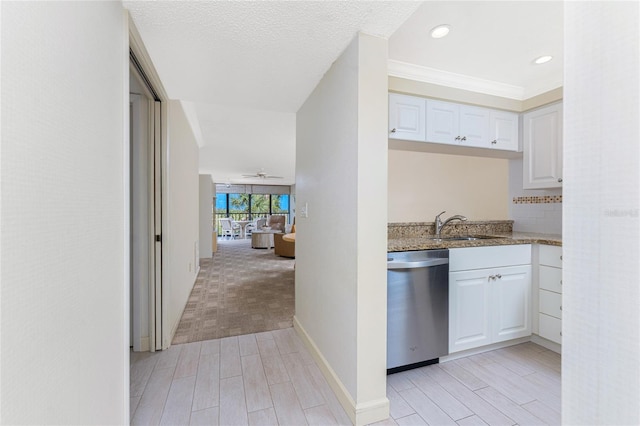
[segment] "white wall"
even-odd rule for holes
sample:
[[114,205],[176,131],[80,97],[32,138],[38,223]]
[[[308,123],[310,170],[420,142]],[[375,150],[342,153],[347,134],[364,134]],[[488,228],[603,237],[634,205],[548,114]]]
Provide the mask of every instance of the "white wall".
[[562,188],[555,189],[527,190],[523,189],[523,158],[509,160],[509,191],[508,196],[509,218],[514,220],[514,231],[558,234],[562,234],[562,203],[538,203],[516,204],[513,201],[514,197],[532,197],[555,196],[562,195]]
[[199,175],[199,242],[200,246],[199,253],[199,258],[208,258],[212,257],[212,242],[213,224],[212,219],[214,190],[214,186],[212,180],[211,175]]
[[165,241],[168,246],[169,258],[167,259],[169,275],[162,284],[169,290],[163,293],[168,297],[164,304],[168,308],[165,320],[169,327],[165,332],[164,339],[173,338],[185,306],[196,279],[199,247],[199,193],[198,146],[190,125],[179,101],[169,101],[166,105],[168,109],[168,161],[167,180],[168,214],[166,218],[169,236]]
[[640,423],[640,249],[640,134],[638,118],[640,114],[640,6],[637,2],[565,2],[564,166],[563,289],[562,424],[616,425]]
[[508,185],[508,159],[499,159],[441,154],[390,150],[388,164],[388,210],[389,222],[433,222],[436,215],[444,210],[448,211],[443,217],[459,214],[466,216],[470,220],[489,220],[508,219],[507,191]]
[[128,236],[125,219],[125,171],[128,166],[128,149],[124,150],[128,107],[128,57],[126,24],[120,2],[2,2],[2,84],[1,235],[2,255],[1,286],[2,392],[2,424],[124,424],[128,422],[128,273]]
[[[388,412],[386,393],[386,212],[379,207],[386,205],[386,186],[387,150],[386,121],[387,110],[386,41],[362,34],[355,39],[328,71],[297,114],[296,183],[297,223],[296,260],[296,325],[303,329],[324,361],[325,372],[352,419],[359,424],[385,418]],[[301,213],[306,203],[309,215],[306,219]]]

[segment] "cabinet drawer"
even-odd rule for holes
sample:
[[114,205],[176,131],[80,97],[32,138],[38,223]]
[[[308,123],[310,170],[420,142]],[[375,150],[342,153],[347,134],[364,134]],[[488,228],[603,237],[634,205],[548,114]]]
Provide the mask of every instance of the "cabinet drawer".
[[531,264],[531,245],[526,244],[524,245],[512,245],[462,248],[453,248],[449,250],[449,271],[458,271],[480,269]]
[[539,266],[539,288],[542,289],[552,291],[558,293],[562,293],[562,269],[553,267],[545,266]]
[[544,290],[539,290],[539,312],[558,318],[562,318],[562,295],[560,294]]
[[557,246],[539,245],[539,265],[545,265],[560,268],[562,268],[562,247]]
[[560,319],[549,316],[544,314],[540,314],[539,319],[539,335],[544,338],[559,344],[561,344],[562,336],[562,322]]

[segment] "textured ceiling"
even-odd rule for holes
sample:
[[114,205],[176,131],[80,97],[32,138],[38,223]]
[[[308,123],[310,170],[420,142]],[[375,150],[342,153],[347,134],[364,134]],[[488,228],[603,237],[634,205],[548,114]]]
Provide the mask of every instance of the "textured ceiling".
[[125,6],[129,9],[168,93],[171,98],[197,102],[214,103],[256,109],[296,112],[329,67],[359,31],[387,38],[407,19],[420,4],[416,2],[290,1],[206,1],[202,2],[182,1],[162,2],[125,2]]
[[387,38],[420,6],[420,2],[388,1],[125,1],[123,5],[128,9],[170,98],[188,102],[198,119],[202,136],[200,152],[200,172],[211,174],[216,182],[261,183],[241,178],[242,174],[254,173],[262,168],[269,174],[286,177],[269,183],[293,184],[295,173],[295,114],[328,69],[359,31]]

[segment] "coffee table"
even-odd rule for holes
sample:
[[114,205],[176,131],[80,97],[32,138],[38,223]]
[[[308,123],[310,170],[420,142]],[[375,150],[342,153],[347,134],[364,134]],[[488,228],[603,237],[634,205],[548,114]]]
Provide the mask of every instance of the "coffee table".
[[275,230],[253,230],[252,233],[252,248],[262,248],[269,249],[274,247],[274,239],[273,234],[277,233],[281,233],[281,231]]

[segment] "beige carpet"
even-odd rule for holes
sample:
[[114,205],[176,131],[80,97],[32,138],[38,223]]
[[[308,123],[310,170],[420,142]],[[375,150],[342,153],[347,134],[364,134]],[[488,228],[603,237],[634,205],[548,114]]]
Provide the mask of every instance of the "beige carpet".
[[294,310],[294,260],[277,256],[273,253],[273,249],[251,249],[251,239],[243,240],[222,240],[218,242],[218,250],[212,259],[201,259],[201,269],[184,311],[172,343],[178,344],[267,331],[291,327]]

